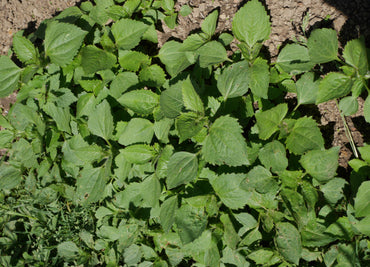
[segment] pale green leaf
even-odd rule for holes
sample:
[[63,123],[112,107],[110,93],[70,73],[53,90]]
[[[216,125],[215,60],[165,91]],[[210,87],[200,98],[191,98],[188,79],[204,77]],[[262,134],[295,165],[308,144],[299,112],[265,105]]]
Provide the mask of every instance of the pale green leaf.
[[148,28],[148,25],[140,21],[129,19],[124,18],[113,24],[111,30],[114,37],[117,45],[119,49],[128,50],[133,48],[137,46],[140,42],[141,38]]
[[277,258],[277,264],[279,261],[277,255],[275,255],[273,251],[270,249],[261,248],[252,252],[248,255],[248,258],[254,261],[256,264],[266,266],[270,266],[270,261],[275,261],[274,257],[275,258]]
[[346,63],[352,66],[357,69],[360,75],[365,75],[369,69],[368,62],[368,58],[366,49],[365,44],[363,39],[356,39],[348,42],[344,48],[343,54],[344,60],[345,58]]
[[286,151],[284,145],[279,142],[280,141],[275,140],[267,144],[262,148],[260,149],[259,154],[258,156],[261,162],[267,169],[271,169],[272,172],[281,172],[285,170],[288,166],[288,160],[286,156]]
[[161,67],[156,64],[153,64],[152,66],[146,67],[141,70],[139,74],[139,81],[150,87],[160,87],[164,84],[166,80],[165,77],[165,73]]
[[105,172],[106,174],[105,168],[101,167],[99,168],[85,167],[81,172],[79,177],[77,177],[76,192],[77,196],[79,200],[85,203],[91,203],[96,202],[102,200],[103,195],[105,189],[107,177],[105,177]]
[[143,199],[143,202],[142,207],[147,207],[154,208],[159,207],[159,200],[162,191],[161,184],[158,179],[155,175],[152,175],[148,177],[141,183],[142,190],[141,194]]
[[282,121],[286,115],[288,110],[288,108],[287,104],[280,104],[270,109],[265,111],[259,112],[255,114],[257,122],[257,126],[259,131],[259,137],[264,140],[268,139],[273,134],[279,129],[279,126]]
[[297,98],[298,102],[297,104],[313,104],[316,102],[316,98],[319,88],[319,80],[315,80],[315,76],[313,72],[308,72],[304,74],[300,77],[300,78],[296,83]]
[[277,232],[275,237],[275,241],[279,252],[286,260],[297,265],[299,264],[300,256],[301,258],[302,247],[300,234],[296,228],[291,223],[281,222],[276,225]]
[[337,32],[332,29],[325,28],[321,29],[317,29],[312,31],[308,39],[307,43],[309,54],[311,61],[317,64],[326,63],[337,59],[338,49],[338,45]]
[[13,40],[13,49],[17,57],[21,62],[25,63],[36,62],[38,54],[36,49],[35,47],[30,40],[22,36],[20,36],[22,35],[18,33],[14,35]]
[[66,242],[59,243],[57,247],[58,256],[68,261],[72,260],[78,257],[79,255],[79,250],[77,246],[74,242],[70,241],[64,241]]
[[0,166],[0,190],[10,190],[16,187],[21,183],[22,179],[21,170],[7,164],[2,163]]
[[[258,97],[260,97],[266,99],[268,98],[268,93],[270,78],[269,65],[268,67],[267,61],[259,57],[253,62],[253,63],[249,70],[250,74],[249,75],[250,78],[249,87],[254,95]],[[243,75],[247,76],[247,74],[245,73],[241,75]]]
[[13,132],[9,130],[2,129],[1,131],[0,129],[0,149],[2,149],[10,146],[15,136],[14,137],[14,132]]
[[354,209],[355,207],[355,213],[356,217],[364,217],[369,215],[370,213],[370,200],[369,196],[370,192],[370,181],[364,181],[360,186],[356,195]]
[[228,214],[222,214],[220,217],[220,221],[221,221],[224,227],[223,242],[229,247],[233,249],[236,249],[238,242],[239,244],[240,239],[237,233],[236,232],[232,222]]
[[269,38],[270,30],[270,24],[269,17],[263,5],[257,0],[252,0],[242,7],[235,15],[232,24],[232,30],[234,34],[238,40],[244,42],[251,48],[257,43],[261,43]]
[[365,145],[361,147],[358,147],[358,149],[361,155],[361,158],[367,162],[369,165],[370,163],[370,145]]
[[246,261],[245,256],[236,250],[234,250],[228,247],[226,247],[222,252],[223,258],[222,256],[221,262],[225,264],[229,264],[233,266],[249,267],[250,265],[248,261]]
[[159,103],[159,96],[151,91],[149,90],[142,89],[140,90],[136,90],[128,92],[122,95],[117,101],[122,105],[130,109],[136,113],[143,115],[148,115],[152,113],[154,109]]
[[190,34],[183,42],[182,46],[181,47],[181,51],[195,51],[207,42],[201,35],[202,34]]
[[78,27],[74,25],[65,23],[60,23],[56,21],[49,23],[45,32],[45,39],[44,43],[45,51],[46,55],[50,58],[51,62],[56,64],[60,66],[65,66],[72,62],[73,58],[77,53],[87,33],[87,32],[82,30]]
[[20,76],[21,70],[11,59],[5,56],[0,56],[0,97],[5,97],[11,94],[17,87]]
[[81,95],[78,100],[77,103],[77,108],[76,115],[77,117],[86,116],[90,115],[94,110],[96,105],[96,99],[93,93],[86,93],[88,94]]
[[118,142],[123,145],[126,146],[136,143],[145,143],[150,144],[154,134],[153,124],[148,120],[143,118],[132,118],[128,123],[123,132],[119,138]]
[[113,54],[98,48],[97,47],[92,45],[88,45],[83,48],[81,52],[81,65],[83,69],[86,74],[90,74],[95,73],[101,70],[111,69],[116,63],[117,61],[116,56]]
[[113,118],[110,105],[105,99],[103,102],[96,106],[95,110],[89,115],[88,123],[88,127],[89,129],[93,134],[103,138],[106,140],[110,139],[113,133],[114,125]]
[[207,16],[201,24],[201,30],[205,33],[210,37],[214,34],[216,29],[218,17],[219,13],[217,9],[216,9]]
[[203,114],[204,114],[204,107],[202,101],[196,91],[192,83],[192,81],[189,76],[189,78],[185,80],[182,84],[182,96],[185,108],[189,110]]
[[308,71],[314,67],[315,63],[311,62],[308,50],[306,47],[298,44],[288,44],[283,48],[279,54],[276,62],[284,71],[294,75],[297,74]]
[[247,145],[243,136],[241,127],[236,119],[228,116],[222,116],[217,119],[210,128],[209,133],[204,142],[202,150],[203,155],[206,161],[212,164],[221,165],[225,164],[230,166],[234,166],[249,165],[249,162],[247,154]]
[[240,184],[241,188],[247,191],[253,191],[253,189],[257,192],[263,194],[270,193],[275,194],[278,189],[278,184],[276,180],[275,180],[270,172],[270,171],[259,165],[257,165],[246,174],[246,179]]
[[175,118],[180,115],[183,107],[182,88],[181,86],[171,86],[170,88],[162,92],[160,98],[160,106],[161,110],[166,117],[169,118]]
[[319,85],[319,88],[316,100],[316,104],[322,103],[333,99],[345,96],[351,91],[352,86],[353,82],[352,83],[351,77],[345,75],[341,73],[332,72],[325,76],[321,81]]
[[339,103],[339,108],[344,116],[349,116],[355,114],[358,110],[359,106],[357,98],[352,96],[348,96],[341,99]]
[[206,119],[193,112],[187,112],[189,113],[184,113],[177,117],[175,122],[176,128],[178,132],[180,138],[179,143],[181,143],[185,140],[192,138],[200,132],[204,126],[206,122]]
[[110,85],[110,95],[117,99],[125,92],[130,89],[136,86],[139,82],[138,76],[135,73],[131,72],[122,72],[117,75],[113,80]]
[[176,212],[178,208],[178,199],[176,195],[165,200],[162,204],[160,208],[160,213],[159,217],[160,219],[160,223],[164,231],[167,233],[169,232],[174,222],[175,222]]
[[369,238],[370,236],[370,215],[367,216],[355,224],[355,228],[363,234],[368,236]]
[[120,65],[123,69],[135,72],[142,68],[142,67],[150,65],[151,61],[150,57],[142,52],[134,51],[123,50],[119,50],[119,56],[118,60]]
[[329,204],[334,205],[341,199],[344,197],[343,189],[346,184],[348,184],[344,179],[340,178],[334,178],[329,181],[329,182],[322,186],[321,187],[321,192],[323,192],[325,198]]
[[363,110],[364,114],[365,121],[369,123],[370,123],[370,97],[368,96],[365,101],[364,104]]
[[121,150],[121,152],[125,159],[130,163],[139,164],[143,164],[150,161],[151,160],[155,157],[156,153],[155,151],[151,146],[143,144],[134,144],[136,145],[131,145]]
[[348,241],[352,239],[354,235],[354,233],[352,229],[352,225],[348,218],[349,217],[339,217],[335,222],[328,226],[328,227],[325,231],[325,233],[329,234],[340,240],[348,240]]
[[164,143],[168,143],[169,141],[168,136],[171,128],[174,122],[172,119],[166,118],[164,118],[159,121],[155,121],[154,123],[154,127],[153,127],[155,135],[159,141],[163,142]]
[[64,131],[68,133],[71,133],[70,120],[71,122],[71,115],[69,109],[70,108],[64,108],[58,107],[52,103],[47,103],[47,104],[43,106],[44,111],[56,122],[57,126],[60,131]]
[[166,182],[169,190],[183,184],[186,184],[193,181],[197,176],[198,168],[198,164],[197,155],[187,152],[175,152],[171,157],[168,163],[167,168],[167,177]]
[[227,52],[223,45],[217,41],[210,41],[204,45],[199,48],[196,52],[198,56],[198,58],[199,64],[201,68],[206,68],[209,66],[221,63],[227,60],[228,60],[227,53]]
[[250,230],[258,226],[258,222],[257,221],[252,215],[248,213],[243,212],[237,214],[235,213],[233,214],[235,218],[238,222],[242,224],[242,228],[238,231],[238,233],[241,237],[243,235]]

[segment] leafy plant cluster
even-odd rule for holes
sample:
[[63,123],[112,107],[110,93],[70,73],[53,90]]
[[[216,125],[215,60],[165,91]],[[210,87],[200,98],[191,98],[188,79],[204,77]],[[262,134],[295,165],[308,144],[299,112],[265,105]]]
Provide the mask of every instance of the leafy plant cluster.
[[[339,147],[325,147],[325,141],[315,120],[300,113],[300,105],[321,103],[333,99],[340,99],[339,107],[346,116],[358,110],[357,96],[367,96],[369,75],[368,54],[362,39],[352,40],[340,52],[336,32],[331,29],[316,29],[298,42],[285,45],[274,64],[260,51],[270,33],[270,22],[264,6],[257,0],[248,1],[234,16],[231,33],[215,34],[219,11],[214,11],[205,18],[198,33],[191,34],[182,42],[171,40],[156,51],[157,32],[162,20],[174,27],[177,14],[172,0],[155,1],[143,0],[98,0],[67,9],[54,18],[43,22],[37,31],[25,37],[21,31],[14,36],[12,57],[0,56],[0,95],[5,96],[18,89],[17,100],[6,117],[0,116],[0,147],[8,150],[2,158],[0,172],[1,205],[0,214],[0,263],[5,266],[98,265],[119,266],[367,266],[370,261],[370,180],[370,146],[359,147],[361,158],[349,161],[353,170],[350,177],[337,177]],[[286,92],[297,92],[297,104],[295,108],[284,102]],[[370,96],[364,106],[366,120],[370,123]],[[239,50],[232,53],[229,44],[236,38]],[[329,65],[333,71],[326,74],[321,69]]]

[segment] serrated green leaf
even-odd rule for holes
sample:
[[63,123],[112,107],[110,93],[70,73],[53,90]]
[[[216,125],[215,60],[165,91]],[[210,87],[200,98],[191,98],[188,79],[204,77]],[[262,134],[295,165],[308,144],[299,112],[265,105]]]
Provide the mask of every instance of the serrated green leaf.
[[329,226],[325,231],[325,233],[329,234],[340,240],[350,240],[353,238],[354,234],[352,228],[352,226],[348,218],[349,217],[340,217],[340,218],[330,225]]
[[71,115],[69,109],[70,108],[64,108],[58,107],[54,104],[50,102],[43,106],[43,110],[56,122],[57,126],[60,131],[64,131],[68,133],[71,133],[70,120],[71,122]]
[[125,18],[120,20],[113,24],[111,30],[118,48],[125,50],[129,50],[137,46],[140,42],[141,38],[148,28],[148,25],[140,21]]
[[348,42],[344,48],[343,54],[344,60],[345,58],[346,63],[352,66],[357,69],[360,75],[365,75],[369,69],[368,62],[367,52],[366,49],[363,39],[356,39]]
[[143,53],[136,51],[119,50],[119,62],[121,66],[123,69],[135,72],[142,68],[142,67],[150,65],[151,61],[150,57],[147,55]]
[[197,177],[198,165],[197,155],[187,152],[175,152],[171,157],[168,163],[167,168],[167,177],[166,182],[169,190],[183,184],[186,184],[192,181]]
[[268,110],[257,113],[255,115],[257,121],[257,125],[259,132],[259,137],[264,140],[268,139],[273,134],[279,129],[279,126],[282,121],[286,115],[288,110],[288,108],[287,104],[280,104]]
[[254,228],[257,227],[258,223],[256,219],[250,214],[248,213],[243,212],[237,214],[235,213],[233,214],[236,220],[243,225],[242,228],[240,228],[238,232],[239,236],[243,236],[245,233]]
[[250,78],[249,87],[254,95],[258,97],[260,97],[266,99],[268,98],[268,93],[270,77],[269,67],[266,60],[262,59],[263,58],[258,57],[253,63],[249,70],[250,74],[249,75]]
[[80,175],[77,179],[76,190],[76,194],[79,200],[85,203],[93,203],[102,200],[104,190],[106,185],[105,168],[103,167],[98,168],[86,167],[81,171]]
[[134,73],[130,72],[122,72],[117,75],[111,83],[110,86],[110,95],[117,99],[125,92],[131,88],[136,86],[139,82],[138,76]]
[[286,260],[297,265],[299,264],[300,256],[301,258],[302,247],[300,234],[296,228],[291,223],[281,222],[276,225],[277,233],[275,237],[275,241],[279,252]]
[[339,103],[339,108],[344,116],[349,116],[355,114],[358,110],[359,105],[358,102],[357,98],[356,98],[352,96],[348,96],[341,99]]
[[270,30],[270,23],[269,18],[263,5],[257,0],[252,0],[242,7],[235,15],[232,24],[232,30],[234,34],[239,41],[244,42],[251,48],[257,43],[261,43],[269,38]]
[[281,172],[285,170],[288,166],[288,160],[286,156],[286,152],[285,148],[283,144],[276,140],[273,141],[267,144],[262,148],[260,150],[258,156],[261,162],[267,169],[271,168],[272,172]]
[[13,132],[12,131],[3,129],[3,130],[0,131],[0,149],[2,149],[10,146],[12,141],[13,141],[14,137],[15,137]]
[[321,192],[323,192],[325,198],[329,204],[334,205],[341,199],[344,197],[343,189],[346,184],[348,184],[344,179],[340,178],[334,178],[329,181],[329,182],[322,186],[321,187]]
[[183,42],[181,49],[181,51],[195,51],[199,48],[206,43],[207,40],[204,39],[201,35],[202,34],[190,34]]
[[143,90],[136,90],[128,92],[124,94],[119,98],[117,100],[120,104],[130,109],[136,113],[143,115],[147,115],[151,114],[156,106],[158,106],[159,102],[159,96],[151,91],[149,90],[141,89]]
[[156,64],[146,67],[141,70],[139,74],[139,81],[150,87],[160,87],[164,84],[166,80],[165,77],[165,73],[161,67]]
[[150,161],[152,159],[153,159],[156,154],[154,149],[151,146],[142,144],[134,144],[136,145],[131,145],[121,150],[121,152],[125,159],[130,163],[139,164],[143,164]]
[[208,15],[201,24],[201,30],[205,33],[210,37],[214,34],[216,29],[218,17],[219,13],[217,9],[215,10],[209,14]]
[[301,155],[310,150],[314,150],[315,149],[319,150],[324,148],[324,140],[318,127],[315,121],[311,118],[304,117],[298,119],[295,123],[293,128],[286,140],[286,145],[287,149],[293,153],[299,155]]
[[174,148],[170,145],[167,145],[160,151],[156,167],[156,174],[158,178],[165,178],[167,175],[167,169],[168,163],[170,158],[173,153]]
[[65,66],[72,62],[73,58],[77,53],[82,44],[87,32],[82,30],[78,27],[74,25],[55,21],[48,24],[45,33],[45,39],[44,43],[46,55],[50,58],[51,62],[56,64],[60,66]]
[[151,141],[153,137],[154,133],[153,125],[149,120],[141,118],[132,118],[128,123],[123,132],[119,138],[118,142],[123,145],[126,146],[136,143],[145,143],[150,144]]
[[74,242],[70,241],[66,241],[61,243],[57,245],[58,256],[68,261],[68,260],[72,260],[78,257],[79,255],[79,250],[77,246]]
[[92,45],[87,45],[89,46],[84,47],[81,52],[81,65],[83,69],[86,74],[92,74],[97,72],[101,70],[111,69],[116,63],[117,61],[116,56],[113,54],[98,48]]
[[9,58],[5,56],[0,56],[0,98],[5,97],[11,94],[17,87],[21,72],[21,69]]
[[160,219],[160,223],[164,231],[164,232],[168,233],[170,230],[172,226],[175,221],[176,216],[176,212],[178,208],[178,199],[176,195],[165,200],[162,204],[160,209],[160,213],[159,217]]
[[175,118],[181,114],[182,109],[184,106],[182,96],[182,87],[180,86],[173,86],[168,89],[162,92],[160,98],[160,106],[161,110],[166,117],[169,118]]
[[369,123],[370,123],[370,97],[368,96],[365,101],[364,104],[363,110],[364,114],[365,121]]
[[300,79],[296,82],[296,87],[298,104],[314,104],[316,101],[317,94],[319,89],[319,80],[315,80],[315,76],[313,72],[308,72],[304,74],[303,74]]
[[249,191],[254,189],[259,193],[263,194],[268,193],[275,193],[278,189],[278,185],[276,181],[273,177],[270,171],[259,165],[257,166],[256,166],[251,170],[247,173],[246,178],[241,184],[241,188],[242,188],[247,191]]
[[312,31],[309,38],[308,37],[307,45],[311,61],[317,64],[326,63],[337,59],[338,49],[338,45],[337,32],[332,29],[325,28],[321,29],[317,29]]
[[210,182],[215,192],[226,206],[232,209],[239,209],[244,207],[248,203],[250,195],[244,190],[240,186],[241,182],[246,178],[246,174],[238,174],[232,173],[230,174],[223,174],[209,181]]
[[294,75],[311,70],[314,67],[315,63],[311,62],[308,50],[306,47],[298,44],[288,44],[283,48],[279,54],[276,62],[284,71]]
[[95,110],[89,115],[88,123],[88,127],[89,129],[93,134],[103,138],[103,139],[108,140],[110,139],[113,133],[114,126],[113,117],[111,112],[111,108],[109,104],[105,99],[103,102],[96,106]]
[[355,207],[355,213],[356,217],[364,217],[369,215],[370,213],[370,201],[369,197],[370,191],[370,181],[364,181],[360,186],[356,195],[354,209]]
[[224,228],[223,240],[225,244],[229,247],[233,249],[236,249],[238,242],[239,244],[240,239],[237,233],[236,232],[232,222],[228,214],[223,214],[220,216],[220,220],[223,224]]
[[168,143],[169,141],[168,137],[169,133],[170,130],[173,124],[174,123],[172,119],[166,118],[163,119],[158,121],[155,121],[154,123],[154,127],[153,127],[155,135],[159,141],[163,142],[164,143]]
[[245,94],[248,90],[248,86],[251,80],[250,79],[249,63],[245,60],[240,62],[232,64],[223,70],[222,74],[218,77],[217,84],[218,89],[223,96],[225,101],[229,98],[239,97]]
[[177,117],[175,122],[176,128],[178,132],[180,138],[179,143],[181,143],[185,140],[189,139],[193,137],[200,132],[205,124],[206,120],[202,117],[197,114],[192,112],[187,112],[189,113],[184,113]]
[[304,155],[301,158],[300,162],[303,167],[306,171],[308,173],[315,179],[320,183],[324,183],[332,179],[336,175],[336,171],[338,167],[338,161],[339,147],[334,147],[328,150],[313,150],[309,151]]
[[194,88],[192,81],[189,76],[189,78],[185,80],[182,84],[182,97],[185,108],[192,111],[197,112],[201,114],[204,114],[204,107],[202,101],[197,93]]
[[21,62],[26,63],[34,62],[34,64],[37,60],[37,55],[38,57],[37,51],[35,47],[32,43],[32,42],[18,33],[14,35],[13,40],[13,49],[17,57]]
[[351,91],[352,85],[353,83],[350,77],[345,75],[341,73],[337,73],[333,72],[325,76],[321,81],[319,85],[319,89],[316,100],[316,104],[322,103],[333,99],[345,96]]
[[13,166],[2,163],[0,166],[1,166],[0,171],[0,190],[10,190],[16,187],[21,183],[22,179],[21,171]]
[[166,67],[167,72],[173,77],[175,76],[195,62],[194,55],[191,59],[192,52],[188,52],[182,51],[182,44],[178,42],[174,41],[169,41],[164,44],[161,48],[158,55],[161,61]]
[[227,54],[226,50],[222,44],[216,41],[210,41],[204,45],[199,48],[196,52],[198,56],[198,58],[199,64],[201,68],[206,68],[209,66],[221,63],[227,60],[228,60]]
[[249,165],[249,162],[247,154],[247,145],[243,136],[241,127],[236,119],[228,116],[222,116],[217,119],[210,128],[209,134],[206,138],[202,149],[202,153],[206,161],[207,162],[212,164],[221,165],[225,164],[230,166],[234,166]]
[[96,99],[93,93],[88,93],[79,97],[78,101],[77,102],[77,109],[76,116],[79,117],[86,115],[86,116],[90,115],[93,111],[96,105]]

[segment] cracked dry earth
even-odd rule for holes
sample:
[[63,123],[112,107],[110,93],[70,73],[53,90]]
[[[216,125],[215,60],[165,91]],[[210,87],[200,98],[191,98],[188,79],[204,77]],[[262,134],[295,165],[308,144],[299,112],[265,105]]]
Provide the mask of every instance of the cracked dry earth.
[[[309,21],[306,32],[318,27],[329,27],[338,31],[341,48],[349,40],[356,38],[360,35],[364,36],[368,47],[370,46],[370,0],[363,0],[264,0],[263,2],[267,8],[270,16],[272,29],[270,39],[264,44],[273,62],[279,50],[283,45],[302,35],[301,23],[304,16],[309,12]],[[0,0],[0,54],[7,54],[12,40],[12,35],[19,30],[33,31],[44,19],[49,18],[68,7],[81,3],[83,1],[69,0]],[[192,13],[186,17],[179,16],[178,25],[175,29],[170,29],[163,24],[163,31],[159,33],[159,47],[170,38],[185,39],[190,33],[199,29],[201,23],[208,13],[217,8],[220,12],[217,32],[226,31],[231,31],[232,18],[239,7],[248,1],[234,0],[192,0],[188,1],[178,0],[175,9],[180,10],[181,6],[186,4],[192,7]],[[335,146],[341,146],[339,165],[347,169],[349,159],[353,158],[353,153],[349,144],[349,138],[346,134],[343,120],[334,100],[317,106],[312,106],[302,109],[303,115],[313,116],[320,124],[328,147]],[[363,99],[359,98],[359,109],[356,114],[345,118],[354,141],[357,146],[361,146],[366,142],[370,142],[370,125],[366,123],[363,117]],[[0,107],[5,114],[16,98],[16,93],[8,97],[0,100]],[[233,44],[230,48],[235,49],[237,45]]]

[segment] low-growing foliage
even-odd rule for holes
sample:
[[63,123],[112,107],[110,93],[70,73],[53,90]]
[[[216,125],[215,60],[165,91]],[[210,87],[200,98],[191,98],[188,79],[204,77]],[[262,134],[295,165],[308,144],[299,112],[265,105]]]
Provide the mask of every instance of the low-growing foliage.
[[[157,28],[163,19],[170,27],[175,27],[177,14],[174,10],[174,1],[125,0],[98,0],[67,9],[53,19],[44,21],[37,31],[27,36],[20,32],[14,36],[12,53],[0,57],[0,96],[4,97],[18,89],[17,100],[6,117],[0,116],[0,147],[8,151],[1,159],[0,178],[1,201],[0,218],[0,261],[2,266],[55,266],[59,265],[152,266],[368,266],[370,262],[370,207],[369,194],[370,146],[358,147],[361,158],[351,160],[352,174],[348,177],[339,177],[337,173],[339,147],[325,147],[325,141],[315,120],[299,112],[300,105],[321,103],[333,99],[339,99],[339,107],[345,115],[354,114],[358,108],[357,98],[368,94],[369,67],[367,50],[362,39],[352,40],[339,51],[336,31],[329,29],[315,29],[309,36],[282,49],[274,64],[260,50],[270,34],[270,19],[263,5],[257,0],[248,1],[234,16],[231,33],[215,34],[219,11],[212,12],[204,21],[199,32],[191,34],[182,42],[169,40],[157,52]],[[292,107],[283,101],[286,92],[297,92],[297,107]],[[364,109],[365,120],[370,123],[370,97],[366,98]],[[231,53],[229,45],[235,37],[240,50]],[[322,65],[330,62],[332,73],[321,73]],[[188,14],[190,7],[185,7],[179,13]]]

